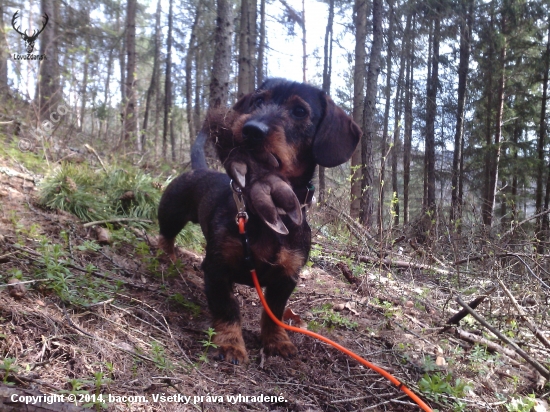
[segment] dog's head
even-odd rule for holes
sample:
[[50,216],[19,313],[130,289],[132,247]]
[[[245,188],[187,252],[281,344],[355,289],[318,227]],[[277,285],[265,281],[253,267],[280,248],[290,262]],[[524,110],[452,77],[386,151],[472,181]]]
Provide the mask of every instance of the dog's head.
[[[281,190],[285,182],[295,190],[306,186],[311,179],[317,164],[327,167],[334,167],[347,161],[352,155],[361,135],[360,127],[321,90],[310,85],[279,79],[269,79],[263,83],[256,92],[244,96],[228,111],[212,112],[206,122],[210,125],[210,135],[214,142],[219,157],[228,173],[243,189],[255,187],[255,195],[270,192],[275,180],[267,176],[276,174],[278,190],[274,192],[284,194],[284,204],[300,204],[291,199],[292,190]],[[267,210],[268,199],[257,204],[263,204],[263,209]],[[275,217],[274,208],[268,214]]]

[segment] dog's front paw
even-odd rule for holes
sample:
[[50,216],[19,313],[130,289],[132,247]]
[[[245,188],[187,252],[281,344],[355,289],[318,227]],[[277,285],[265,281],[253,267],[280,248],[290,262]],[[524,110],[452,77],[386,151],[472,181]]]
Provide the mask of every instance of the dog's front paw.
[[273,332],[262,337],[264,352],[269,356],[280,356],[286,359],[293,357],[298,353],[297,349],[294,345],[290,340],[285,330],[280,329]]
[[244,345],[219,345],[218,350],[213,359],[218,360],[222,361],[225,360],[235,365],[242,364],[248,362],[248,356]]
[[241,328],[239,324],[217,323],[214,327],[216,331],[212,342],[217,346],[217,352],[213,359],[220,360],[226,360],[231,363],[236,365],[248,362],[248,357],[243,338]]

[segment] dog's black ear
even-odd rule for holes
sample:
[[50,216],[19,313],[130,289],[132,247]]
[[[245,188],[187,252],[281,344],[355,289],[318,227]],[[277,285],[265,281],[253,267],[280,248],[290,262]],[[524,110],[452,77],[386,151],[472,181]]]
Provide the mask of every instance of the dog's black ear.
[[253,105],[254,97],[255,93],[251,93],[241,97],[233,106],[232,109],[233,110],[239,113],[248,113]]
[[331,98],[323,92],[321,98],[324,103],[324,115],[318,127],[313,144],[313,154],[316,161],[319,165],[327,167],[334,167],[343,163],[350,159],[357,145],[362,134],[360,127],[340,108],[335,105]]
[[302,214],[299,202],[290,185],[275,175],[268,175],[267,177],[252,184],[250,191],[250,198],[254,209],[267,226],[276,232],[285,235],[289,233],[288,229],[283,222],[280,216],[280,212],[283,211],[289,216],[294,223],[298,225],[302,223]]

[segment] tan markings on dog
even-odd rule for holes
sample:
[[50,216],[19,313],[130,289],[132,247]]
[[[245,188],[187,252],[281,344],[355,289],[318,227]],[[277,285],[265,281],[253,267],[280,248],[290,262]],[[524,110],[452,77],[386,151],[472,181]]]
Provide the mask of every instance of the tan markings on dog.
[[170,239],[166,239],[163,235],[159,235],[158,240],[158,247],[164,251],[174,263],[175,259],[176,261],[176,257],[174,245],[174,238]]
[[241,264],[243,257],[243,246],[240,240],[238,239],[226,236],[221,246],[222,253],[224,260],[229,266],[236,267]]
[[298,251],[294,251],[283,247],[280,251],[277,258],[277,264],[283,267],[284,273],[288,276],[292,276],[297,274],[304,264],[305,260],[303,254]]
[[290,110],[295,107],[299,105],[303,106],[307,111],[308,115],[307,117],[311,117],[311,106],[303,99],[298,95],[291,95],[287,100],[285,104],[286,107]]
[[236,360],[240,363],[248,361],[248,357],[244,342],[242,335],[241,325],[238,323],[229,323],[218,321],[213,324],[216,333],[211,341],[218,346],[218,351],[219,355],[223,355],[225,359],[231,361]]
[[287,142],[285,133],[282,127],[278,126],[268,137],[266,144],[265,149],[278,157],[281,162],[281,166],[280,173],[286,177],[296,177],[301,175],[305,169],[303,165],[298,165],[297,157],[298,153],[298,147]]
[[234,119],[231,125],[231,130],[233,134],[234,140],[237,144],[242,144],[244,140],[242,134],[242,130],[244,125],[248,120],[251,116],[251,114],[244,114],[239,116]]
[[261,339],[264,351],[268,356],[272,356],[279,355],[285,358],[291,357],[297,354],[297,350],[293,343],[290,340],[286,331],[282,328],[274,323],[264,311],[262,311],[261,322]]

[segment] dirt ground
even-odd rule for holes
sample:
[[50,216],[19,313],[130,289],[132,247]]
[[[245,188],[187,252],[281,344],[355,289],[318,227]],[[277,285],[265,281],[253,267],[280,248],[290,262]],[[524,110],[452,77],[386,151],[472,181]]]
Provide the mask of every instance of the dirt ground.
[[[235,292],[241,305],[244,337],[251,362],[238,366],[213,360],[206,331],[211,324],[203,289],[200,252],[180,250],[181,262],[175,267],[162,255],[156,255],[155,234],[128,228],[119,230],[118,239],[96,250],[85,245],[97,238],[97,232],[66,213],[41,209],[35,202],[39,178],[12,159],[0,157],[0,350],[4,360],[0,366],[2,410],[23,410],[24,402],[8,402],[6,393],[57,394],[97,410],[124,411],[240,411],[249,410],[286,411],[419,411],[408,396],[381,376],[328,345],[296,333],[290,336],[300,352],[294,360],[263,356],[259,338],[260,302],[253,289],[238,285]],[[367,252],[337,243],[318,229],[325,215],[315,212],[313,266],[305,268],[288,305],[295,315],[289,322],[313,329],[387,370],[424,399],[435,410],[502,411],[512,397],[537,392],[539,411],[547,410],[544,403],[549,391],[538,387],[539,377],[521,360],[491,354],[456,336],[454,327],[440,334],[446,320],[457,311],[448,279],[436,271],[411,268],[397,269],[379,264],[358,264],[357,283],[351,284],[340,271],[353,266],[355,256]],[[452,376],[451,386],[458,387],[457,379],[467,383],[460,404],[446,391],[421,392],[419,382],[425,376]],[[56,401],[40,410],[67,410],[68,406]],[[17,289],[7,283],[15,277],[28,282]],[[56,260],[64,278],[51,278]],[[483,279],[469,278],[471,287],[483,288]],[[494,311],[496,307],[485,303],[477,309],[483,313]],[[63,252],[55,251],[54,245],[61,245]]]

